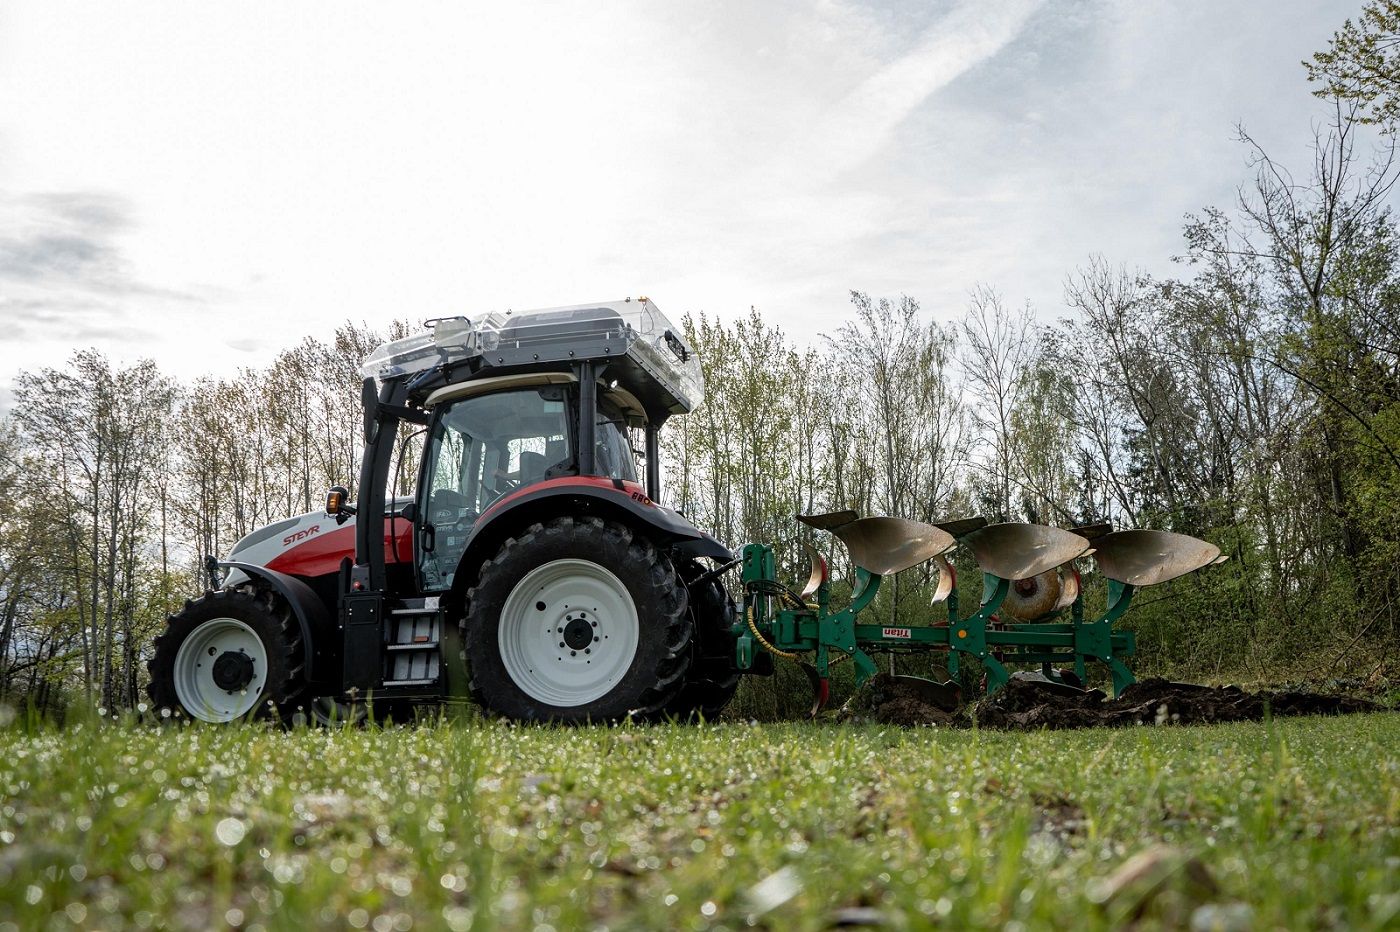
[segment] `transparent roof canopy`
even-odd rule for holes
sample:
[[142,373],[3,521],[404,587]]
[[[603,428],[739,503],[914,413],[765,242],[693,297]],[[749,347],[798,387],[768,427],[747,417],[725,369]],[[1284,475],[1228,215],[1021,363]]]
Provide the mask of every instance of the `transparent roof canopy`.
[[449,362],[480,356],[488,366],[527,366],[603,356],[626,356],[671,395],[686,412],[698,405],[703,398],[703,380],[699,360],[686,343],[681,329],[672,324],[649,299],[629,299],[513,313],[494,312],[472,319],[457,317],[429,321],[426,331],[377,346],[360,367],[362,377],[384,380],[415,374]]

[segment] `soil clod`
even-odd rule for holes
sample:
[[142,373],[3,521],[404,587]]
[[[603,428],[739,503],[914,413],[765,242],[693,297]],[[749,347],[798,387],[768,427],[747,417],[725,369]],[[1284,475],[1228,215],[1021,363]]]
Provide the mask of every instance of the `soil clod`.
[[1213,687],[1148,678],[1130,686],[1112,700],[1102,690],[1075,691],[1040,679],[1015,677],[996,693],[953,712],[932,702],[913,678],[878,675],[843,710],[854,717],[886,724],[917,725],[972,725],[1008,729],[1115,727],[1134,725],[1196,724],[1262,720],[1265,716],[1332,715],[1382,711],[1382,705],[1353,696],[1319,693],[1298,689],[1248,692],[1236,686]]

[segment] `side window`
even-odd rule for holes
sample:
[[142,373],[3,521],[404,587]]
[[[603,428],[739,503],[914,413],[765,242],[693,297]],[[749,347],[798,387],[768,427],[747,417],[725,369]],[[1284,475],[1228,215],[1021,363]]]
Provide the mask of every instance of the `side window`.
[[467,463],[466,448],[468,438],[458,431],[446,425],[439,442],[439,447],[428,484],[431,492],[436,492],[444,489],[459,492],[466,487]]
[[638,481],[637,466],[625,417],[617,406],[606,398],[600,398],[597,423],[595,430],[596,443],[595,458],[598,473],[605,476],[631,481]]

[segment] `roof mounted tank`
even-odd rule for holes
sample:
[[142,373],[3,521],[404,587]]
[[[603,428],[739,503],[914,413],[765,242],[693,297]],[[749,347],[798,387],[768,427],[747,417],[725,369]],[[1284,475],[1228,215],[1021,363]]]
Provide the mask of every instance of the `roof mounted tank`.
[[685,341],[680,329],[670,322],[648,298],[640,298],[511,313],[494,312],[473,320],[459,316],[426,321],[429,330],[379,346],[365,360],[360,375],[385,380],[480,356],[483,367],[518,369],[591,359],[618,358],[639,369],[672,399],[670,409],[690,412],[703,399],[703,378],[698,358]]

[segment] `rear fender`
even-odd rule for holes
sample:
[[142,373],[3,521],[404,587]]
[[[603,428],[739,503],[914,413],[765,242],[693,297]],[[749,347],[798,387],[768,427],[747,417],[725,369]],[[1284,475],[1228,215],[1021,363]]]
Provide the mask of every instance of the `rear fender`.
[[677,512],[654,503],[630,484],[618,486],[610,480],[590,478],[548,482],[525,490],[488,510],[473,532],[454,577],[454,592],[474,583],[479,565],[495,554],[505,540],[532,524],[563,516],[594,517],[615,521],[637,529],[654,543],[686,557],[710,557],[722,561],[732,560],[733,554],[715,538],[702,532]]
[[[217,566],[239,570],[249,577],[266,583],[289,603],[300,630],[306,681],[315,686],[339,669],[338,663],[334,662],[339,652],[339,633],[328,608],[308,585],[296,577],[254,564],[234,561],[220,561]],[[326,684],[338,690],[339,682]]]

